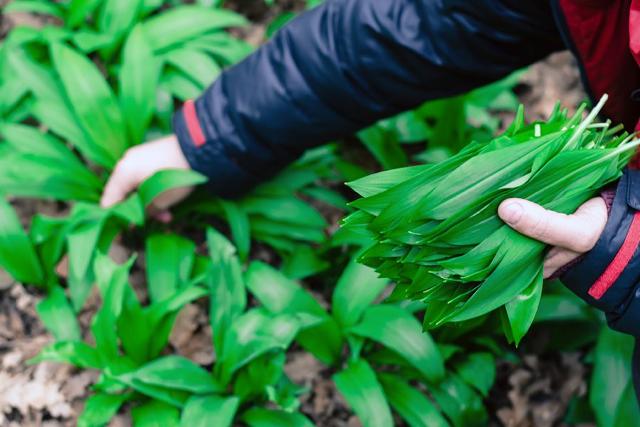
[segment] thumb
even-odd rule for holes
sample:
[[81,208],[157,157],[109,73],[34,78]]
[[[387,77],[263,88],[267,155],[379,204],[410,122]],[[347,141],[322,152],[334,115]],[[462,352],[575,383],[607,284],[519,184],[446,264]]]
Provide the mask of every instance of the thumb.
[[512,228],[525,235],[553,246],[559,246],[576,252],[583,253],[592,249],[604,229],[607,219],[607,210],[604,200],[599,197],[590,200],[584,204],[572,215],[568,215],[548,210],[537,204],[523,199],[508,199],[502,202],[498,210],[499,216]]

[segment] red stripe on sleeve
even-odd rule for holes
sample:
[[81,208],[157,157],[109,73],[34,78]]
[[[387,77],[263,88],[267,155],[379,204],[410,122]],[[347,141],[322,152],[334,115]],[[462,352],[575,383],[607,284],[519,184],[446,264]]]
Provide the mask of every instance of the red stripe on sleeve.
[[189,134],[193,142],[196,147],[200,147],[205,144],[206,140],[198,119],[196,111],[195,104],[193,100],[189,100],[184,103],[183,112]]
[[635,212],[633,219],[626,237],[620,249],[612,261],[603,273],[589,289],[587,293],[598,301],[611,287],[620,276],[627,266],[640,243],[640,212]]

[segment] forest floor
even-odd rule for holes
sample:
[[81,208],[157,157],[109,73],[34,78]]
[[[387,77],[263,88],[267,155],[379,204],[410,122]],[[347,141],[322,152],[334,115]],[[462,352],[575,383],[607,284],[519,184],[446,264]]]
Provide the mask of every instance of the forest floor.
[[[26,362],[53,340],[36,317],[35,306],[44,296],[36,290],[16,284],[0,269],[0,426],[73,426],[92,385],[98,373],[53,363],[30,365]],[[577,353],[518,353],[521,362],[517,363],[505,360],[498,362],[497,381],[487,401],[493,426],[520,427],[542,427],[561,426],[571,397],[586,393],[587,366],[581,362],[582,355]],[[577,68],[569,53],[555,54],[544,62],[532,66],[523,77],[517,91],[530,118],[545,118],[559,98],[567,106],[577,105],[585,96],[581,89]],[[320,427],[355,427],[360,425],[337,392],[330,378],[330,371],[307,353],[292,351],[285,370],[293,381],[306,387],[308,391],[302,398],[302,410]],[[203,365],[210,365],[214,360],[210,327],[208,323],[206,303],[201,302],[187,305],[179,316],[172,334],[168,351],[183,355]],[[242,11],[256,23],[244,36],[257,45],[264,37],[265,23],[275,11],[259,8]],[[21,201],[15,204],[25,222],[35,211],[59,215],[61,207],[51,203]],[[90,320],[98,306],[99,298],[94,294],[79,316],[83,330],[87,333]],[[131,423],[126,412],[114,418],[110,426],[127,426]],[[129,254],[124,247],[116,244],[112,252],[114,257],[124,261]],[[38,17],[18,16],[19,23],[38,24]],[[0,35],[15,23],[5,19],[0,22]],[[134,286],[142,287],[142,277],[137,285],[133,277]],[[281,2],[281,8],[291,6]]]

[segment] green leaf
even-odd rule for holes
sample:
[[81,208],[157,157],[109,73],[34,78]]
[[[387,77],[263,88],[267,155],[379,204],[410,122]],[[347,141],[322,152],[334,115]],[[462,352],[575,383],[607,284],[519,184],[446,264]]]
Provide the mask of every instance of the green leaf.
[[366,361],[359,359],[360,360],[351,361],[345,369],[333,376],[337,388],[354,411],[362,423],[364,427],[390,427],[394,425],[391,414],[383,389],[376,377],[375,373]]
[[165,0],[143,0],[143,6],[144,14],[147,14],[152,12],[159,8],[163,5],[164,1]]
[[512,336],[517,346],[529,329],[535,318],[542,294],[543,282],[542,275],[537,275],[532,283],[519,295],[505,305]]
[[163,129],[170,129],[172,119],[175,109],[174,100],[171,93],[161,85],[156,88],[155,101],[155,117],[158,123],[158,126]]
[[113,394],[97,393],[88,398],[83,411],[78,419],[78,427],[89,427],[106,425],[117,413],[124,402],[131,398],[131,394],[121,394],[117,395]]
[[81,212],[79,207],[76,206],[77,217],[81,218],[71,231],[67,234],[67,241],[69,260],[69,283],[71,300],[75,309],[78,310],[82,307],[88,296],[93,282],[93,272],[90,268],[92,264],[101,236],[105,227],[105,223],[107,218],[107,213],[87,206],[87,210]]
[[465,381],[476,388],[483,396],[487,397],[496,377],[496,366],[495,359],[491,353],[472,353],[462,362],[456,364],[455,369],[458,375]]
[[28,89],[24,83],[19,79],[13,79],[6,75],[0,75],[0,78],[4,80],[0,85],[0,115],[4,116],[8,115],[11,111],[19,108],[20,103],[24,100],[26,95],[27,95]]
[[233,394],[241,399],[242,402],[248,402],[262,397],[267,393],[269,389],[276,389],[278,381],[282,380],[284,373],[284,369],[286,357],[284,352],[275,352],[273,353],[267,353],[253,360],[237,373],[233,386]]
[[[124,34],[128,32],[134,25],[141,10],[143,0],[106,0],[102,2],[102,7],[98,16],[97,24],[99,32],[108,34],[112,37],[114,45],[118,43]],[[113,51],[113,47],[108,50]]]
[[422,107],[427,110],[426,114],[428,118],[435,122],[435,126],[431,126],[431,134],[429,140],[430,147],[446,147],[455,153],[467,143],[466,134],[467,129],[464,100],[464,95],[433,101]]
[[488,416],[481,397],[474,390],[458,377],[454,375],[449,375],[446,379],[436,386],[429,389],[436,402],[452,423],[454,427],[478,427],[487,426]]
[[107,83],[94,64],[83,55],[64,45],[55,43],[51,45],[51,55],[54,66],[63,84],[67,97],[80,124],[93,143],[90,153],[83,153],[104,167],[111,168],[122,155],[127,147],[126,131],[122,114],[115,97]]
[[380,126],[376,125],[358,132],[358,137],[381,165],[385,169],[390,169],[402,167],[407,165],[407,159],[405,154],[397,139],[389,132]]
[[179,427],[180,414],[179,410],[173,406],[163,402],[155,400],[151,400],[143,404],[132,409],[131,416],[134,427]]
[[[192,394],[183,390],[168,388],[147,384],[143,382],[134,380],[130,381],[130,377],[118,377],[115,384],[120,387],[123,385],[127,386],[144,395],[149,397],[176,407],[183,407]],[[131,367],[127,367],[127,371],[131,369]]]
[[551,322],[556,321],[560,322],[567,321],[594,321],[595,317],[589,306],[580,299],[575,297],[574,293],[562,294],[558,295],[546,293],[542,296],[534,322]]
[[56,80],[55,76],[51,69],[37,62],[25,51],[21,49],[7,49],[6,60],[13,72],[17,74],[29,90],[36,98],[51,100],[58,104],[64,104],[63,90],[60,84]]
[[154,304],[150,305],[147,309],[147,313],[151,325],[155,325],[160,322],[162,322],[164,317],[178,311],[187,304],[208,294],[207,290],[201,287],[191,284],[182,288],[170,297]]
[[302,244],[297,246],[290,255],[284,257],[283,264],[281,268],[282,272],[289,278],[299,280],[319,273],[326,270],[330,267],[330,263],[319,255],[316,248],[311,247],[307,245]]
[[225,336],[224,349],[224,354],[219,357],[214,373],[220,384],[226,385],[236,371],[258,357],[268,352],[276,350],[285,350],[291,343],[299,330],[299,322],[294,316],[286,314],[276,315],[270,315],[259,309],[253,309],[236,318]]
[[154,234],[146,239],[146,267],[149,296],[152,302],[161,301],[174,295],[177,291],[188,283],[190,279],[195,257],[195,243],[177,235],[169,234]]
[[242,421],[246,423],[250,427],[312,427],[313,423],[301,413],[292,413],[276,410],[272,410],[255,407],[245,412],[242,417]]
[[173,189],[198,185],[207,181],[207,178],[197,172],[191,170],[175,169],[165,169],[156,173],[142,182],[138,189],[139,194],[143,204],[146,207],[150,205],[156,197],[165,192]]
[[62,257],[66,240],[66,235],[69,225],[67,218],[50,217],[38,214],[33,217],[30,232],[30,237],[35,247],[41,261],[43,269],[46,273],[47,277],[47,285],[57,284],[57,279],[54,272]]
[[144,26],[147,36],[155,51],[164,50],[183,43],[202,34],[224,28],[245,25],[247,21],[242,16],[228,10],[207,8],[199,6],[178,6],[145,21]]
[[99,49],[105,48],[105,47],[114,43],[114,39],[113,35],[106,33],[97,33],[93,31],[85,30],[80,30],[75,32],[74,32],[72,40],[75,45],[83,52],[87,54],[94,52]]
[[124,200],[108,209],[111,216],[121,219],[129,224],[140,226],[144,225],[144,209],[138,194],[134,193]]
[[300,225],[289,223],[285,223],[264,218],[260,216],[251,217],[251,231],[256,240],[262,240],[269,243],[269,238],[276,238],[289,240],[292,245],[297,241],[317,243],[322,243],[326,237],[323,229],[313,226]]
[[381,293],[387,285],[387,280],[379,278],[377,273],[370,268],[362,265],[353,260],[347,267],[339,279],[333,294],[332,301],[333,312],[336,319],[343,327],[348,327],[357,323],[366,309]]
[[162,75],[160,84],[162,89],[176,98],[184,102],[188,100],[197,98],[201,94],[202,90],[196,82],[195,82],[182,72],[172,68],[168,68]]
[[632,381],[630,360],[632,356],[634,345],[634,338],[628,335],[616,332],[606,327],[601,332],[594,353],[594,368],[591,380],[589,398],[593,409],[595,413],[598,426],[607,427],[617,426],[616,420],[619,412],[625,411],[626,400],[635,402],[637,399],[630,399],[626,392]]
[[15,152],[20,153],[22,161],[30,160],[38,162],[52,162],[59,166],[59,175],[72,182],[80,189],[85,190],[87,199],[94,199],[93,193],[99,193],[102,189],[102,183],[79,159],[65,144],[52,136],[45,134],[33,127],[11,124],[1,124],[0,132],[8,145]]
[[170,355],[153,361],[132,372],[119,376],[120,379],[129,383],[142,383],[146,385],[156,386],[171,389],[188,391],[192,393],[201,394],[216,392],[218,389],[216,385],[213,381],[213,377],[205,370],[190,360],[180,356]]
[[104,364],[111,362],[118,357],[119,349],[116,328],[118,319],[121,313],[128,287],[128,277],[129,271],[135,259],[130,259],[125,265],[117,265],[106,255],[98,253],[94,262],[94,269],[96,273],[97,283],[102,297],[103,305],[92,320],[91,330],[95,340],[97,349]]
[[[81,175],[75,176],[69,174],[70,168],[65,170],[65,165],[50,158],[41,157],[37,155],[12,151],[0,157],[0,187],[2,194],[20,197],[36,198],[53,200],[98,202],[100,194],[96,188],[90,185],[93,180],[81,181]],[[33,180],[25,181],[23,176],[33,176]]]
[[[7,43],[2,45],[7,47],[2,50],[7,53],[9,47],[21,46],[22,45],[34,42],[41,41],[40,35],[38,29],[32,27],[24,26],[17,26],[7,35],[6,39]],[[4,57],[2,60],[4,61]]]
[[192,50],[184,48],[180,48],[169,51],[164,58],[167,63],[179,70],[197,84],[201,91],[205,89],[218,77],[222,70],[220,66],[210,56],[203,52],[196,50]]
[[210,273],[207,278],[211,295],[210,302],[210,320],[213,333],[214,346],[218,357],[222,357],[226,352],[226,336],[229,332],[236,318],[244,311],[247,302],[244,280],[242,274],[242,267],[236,253],[235,247],[222,235],[213,229],[207,229],[207,240],[211,262]]
[[247,287],[251,292],[267,310],[274,314],[281,314],[286,313],[295,315],[300,323],[301,330],[296,339],[303,347],[324,362],[330,364],[337,360],[342,349],[342,337],[338,325],[312,296],[296,283],[285,277],[280,272],[265,264],[258,262],[253,262],[247,270]]
[[259,215],[272,220],[299,225],[324,228],[328,225],[321,214],[307,203],[294,196],[285,196],[277,197],[271,195],[267,197],[263,196],[249,196],[241,200],[240,204],[243,210],[252,215]]
[[157,357],[166,346],[173,326],[179,311],[187,304],[207,294],[205,289],[195,286],[188,286],[176,291],[173,295],[159,302],[154,303],[148,307],[142,308],[131,288],[127,289],[124,306],[117,322],[117,330],[122,346],[128,357],[138,364],[143,364]]
[[76,319],[75,314],[62,288],[56,286],[48,290],[48,296],[36,305],[36,310],[42,322],[45,326],[52,334],[57,341],[66,341],[81,340],[81,334],[80,327]]
[[[286,375],[282,375],[276,384],[266,387],[266,393],[269,401],[278,407],[283,411],[290,413],[299,409],[301,405],[300,397],[308,391],[307,387],[293,383]],[[283,353],[283,358],[285,358]]]
[[35,118],[49,129],[53,133],[61,137],[63,140],[68,141],[76,147],[82,154],[95,163],[100,164],[106,161],[107,156],[102,149],[94,149],[94,144],[83,130],[75,117],[73,112],[68,108],[65,101],[59,101],[43,98],[37,98],[35,101],[31,111]]
[[419,143],[428,140],[431,134],[430,127],[420,115],[419,112],[414,110],[401,113],[394,117],[379,122],[380,126],[392,133],[393,136],[403,143]]
[[[128,286],[124,290],[121,312],[119,314],[116,321],[116,334],[119,339],[121,348],[128,358],[137,365],[142,365],[151,358],[148,352],[150,347],[150,341],[155,339],[156,330],[149,324],[149,320],[142,308],[133,290]],[[157,337],[159,340],[163,337]]]
[[198,50],[210,53],[220,63],[224,65],[232,65],[238,63],[249,55],[254,49],[250,44],[243,40],[237,38],[225,31],[217,31],[212,33],[204,34],[190,40],[183,45],[187,48]]
[[103,366],[101,362],[100,357],[96,349],[81,341],[61,341],[50,345],[42,349],[38,355],[29,361],[31,363],[38,363],[42,361],[47,361],[70,364],[82,368],[88,368],[99,369]]
[[51,4],[36,0],[14,0],[4,7],[4,13],[19,12],[29,12],[50,15],[62,19],[63,17],[63,12],[58,4]]
[[332,189],[323,187],[312,187],[301,190],[301,193],[310,197],[316,200],[343,211],[348,211],[348,204],[347,200],[343,195],[336,191]]
[[128,131],[130,145],[138,144],[144,141],[146,131],[155,110],[155,94],[159,79],[160,68],[155,57],[141,25],[137,25],[133,30],[125,43],[122,54],[122,63],[119,73],[119,100]]
[[[460,310],[448,320],[453,321],[463,321],[486,313],[506,303],[529,286],[532,279],[542,275],[542,253],[545,245],[532,241],[528,238],[513,231],[508,238],[513,239],[512,244],[502,247],[505,254],[501,261],[502,265],[511,267],[500,269],[496,268],[479,289],[474,293]],[[529,244],[519,244],[524,242]]]
[[401,377],[391,374],[379,374],[378,378],[383,388],[387,398],[393,409],[400,414],[403,419],[408,423],[410,427],[449,427],[448,423],[435,406],[424,394],[412,387]]
[[220,204],[223,209],[226,219],[231,229],[231,233],[239,255],[241,260],[246,261],[249,254],[251,244],[250,225],[249,218],[246,212],[233,202],[224,200],[219,200]]
[[327,312],[312,296],[296,283],[289,279],[281,273],[270,266],[260,262],[253,262],[249,267],[246,274],[247,287],[266,309],[275,314],[287,313],[294,314],[306,314],[305,318],[301,318],[301,327],[311,326],[328,317]]
[[343,347],[343,336],[340,327],[333,318],[329,318],[316,325],[301,331],[296,338],[297,342],[306,350],[311,353],[322,362],[328,365],[332,365],[338,361]]
[[[0,127],[0,131],[4,137],[8,153],[0,158],[0,185],[5,193],[18,196],[35,197],[49,199],[66,200],[95,201],[99,200],[103,184],[62,142],[50,135],[45,134],[34,128],[21,125],[13,125],[5,124]],[[24,175],[31,175],[31,179],[25,182]]]
[[617,409],[617,412],[614,424],[615,427],[630,427],[636,420],[640,419],[640,413],[637,395],[633,384],[629,383],[624,391]]
[[52,131],[73,144],[81,153],[100,165],[106,156],[103,150],[94,149],[94,144],[89,137],[82,129],[70,107],[64,94],[64,89],[50,68],[45,67],[32,59],[24,52],[12,49],[7,56],[8,62],[16,74],[21,76],[21,80],[36,98],[31,110],[36,119]]
[[409,313],[398,306],[384,305],[378,305],[367,308],[360,323],[349,329],[349,332],[378,342],[402,356],[430,382],[437,382],[444,377],[444,362],[436,345],[428,333],[422,331],[420,323]]
[[4,198],[0,197],[0,266],[8,272],[15,280],[29,284],[42,284],[44,281],[44,273],[42,270],[40,262],[34,248],[28,236],[25,232],[14,210],[8,202]]
[[183,412],[180,425],[184,427],[207,427],[211,426],[222,427],[230,427],[232,424],[239,405],[239,399],[236,397],[225,397],[212,395],[203,397],[195,396],[189,399],[186,404]]
[[101,0],[71,0],[68,9],[67,15],[67,19],[65,23],[68,27],[73,28],[85,22],[86,20],[101,3]]

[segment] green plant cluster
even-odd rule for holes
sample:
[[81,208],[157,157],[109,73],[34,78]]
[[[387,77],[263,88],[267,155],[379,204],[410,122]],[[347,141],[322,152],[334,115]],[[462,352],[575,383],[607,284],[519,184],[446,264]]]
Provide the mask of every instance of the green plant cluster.
[[[298,410],[297,396],[305,390],[290,381],[284,372],[287,350],[295,343],[335,370],[334,378],[336,385],[365,425],[392,426],[391,408],[414,426],[450,425],[447,416],[456,425],[482,425],[488,416],[481,402],[493,383],[495,374],[494,355],[488,350],[463,353],[461,348],[451,344],[436,344],[411,313],[416,307],[374,303],[389,284],[368,268],[351,262],[339,279],[332,298],[332,311],[328,311],[301,286],[267,264],[253,261],[244,272],[235,247],[221,234],[210,228],[207,233],[209,256],[195,256],[192,242],[175,235],[153,235],[148,238],[146,257],[150,302],[142,307],[127,279],[134,259],[119,266],[104,255],[96,257],[95,268],[103,304],[92,320],[91,333],[94,343],[82,342],[77,333],[69,334],[43,350],[34,362],[45,360],[69,363],[82,368],[99,369],[101,375],[79,421],[79,425],[104,425],[125,402],[138,402],[132,413],[134,425],[142,425],[157,420],[161,411],[164,425],[230,425],[237,419],[251,426],[276,425],[313,425]],[[177,313],[184,305],[206,295],[210,297],[210,318],[217,361],[208,369],[177,355],[161,355]],[[254,306],[248,305],[248,294],[259,302]],[[426,390],[432,393],[435,403],[422,393]]]
[[[501,320],[491,313],[424,332],[419,320],[426,305],[396,297],[400,289],[355,260],[371,242],[369,234],[347,228],[328,233],[329,223],[318,207],[340,217],[351,212],[348,192],[336,185],[374,172],[349,160],[348,147],[330,144],[311,151],[277,177],[238,201],[224,201],[199,191],[175,209],[172,223],[165,225],[145,218],[145,210],[158,195],[172,188],[202,184],[206,179],[198,173],[170,170],[152,176],[124,202],[105,210],[97,204],[109,173],[127,148],[170,132],[170,119],[180,101],[196,97],[224,68],[244,58],[253,48],[229,31],[249,24],[243,16],[222,7],[222,0],[202,0],[186,5],[179,1],[147,0],[12,0],[3,12],[34,12],[47,17],[43,28],[16,27],[0,44],[0,266],[20,282],[43,292],[37,314],[56,340],[31,362],[55,361],[101,372],[77,424],[85,426],[105,426],[118,411],[129,410],[134,426],[309,426],[314,424],[300,409],[300,396],[309,391],[286,376],[285,365],[291,352],[308,352],[322,363],[335,385],[364,426],[484,426],[490,417],[484,403],[496,379],[496,359],[519,357],[496,336]],[[360,132],[356,137],[381,170],[446,159],[474,139],[487,139],[497,131],[500,122],[488,113],[489,109],[515,110],[514,77],[455,98],[431,102]],[[551,284],[540,297],[534,324],[551,333],[550,350],[591,349],[594,371],[590,400],[576,399],[567,417],[568,423],[595,419],[603,426],[625,426],[625,420],[638,418],[626,365],[631,347],[626,337],[602,330],[602,319],[562,288]],[[168,339],[179,312],[186,304],[207,304],[216,360],[208,367],[171,353]],[[20,198],[55,201],[62,212],[54,216],[36,213],[25,227],[10,202]],[[88,330],[83,332],[77,318],[93,291],[101,302]],[[119,265],[109,255],[116,241],[141,254]],[[311,277],[328,296],[329,305],[298,281]],[[277,255],[277,268],[254,259],[266,248]],[[136,288],[131,277],[143,271],[145,290]],[[270,32],[294,15],[274,19]]]

